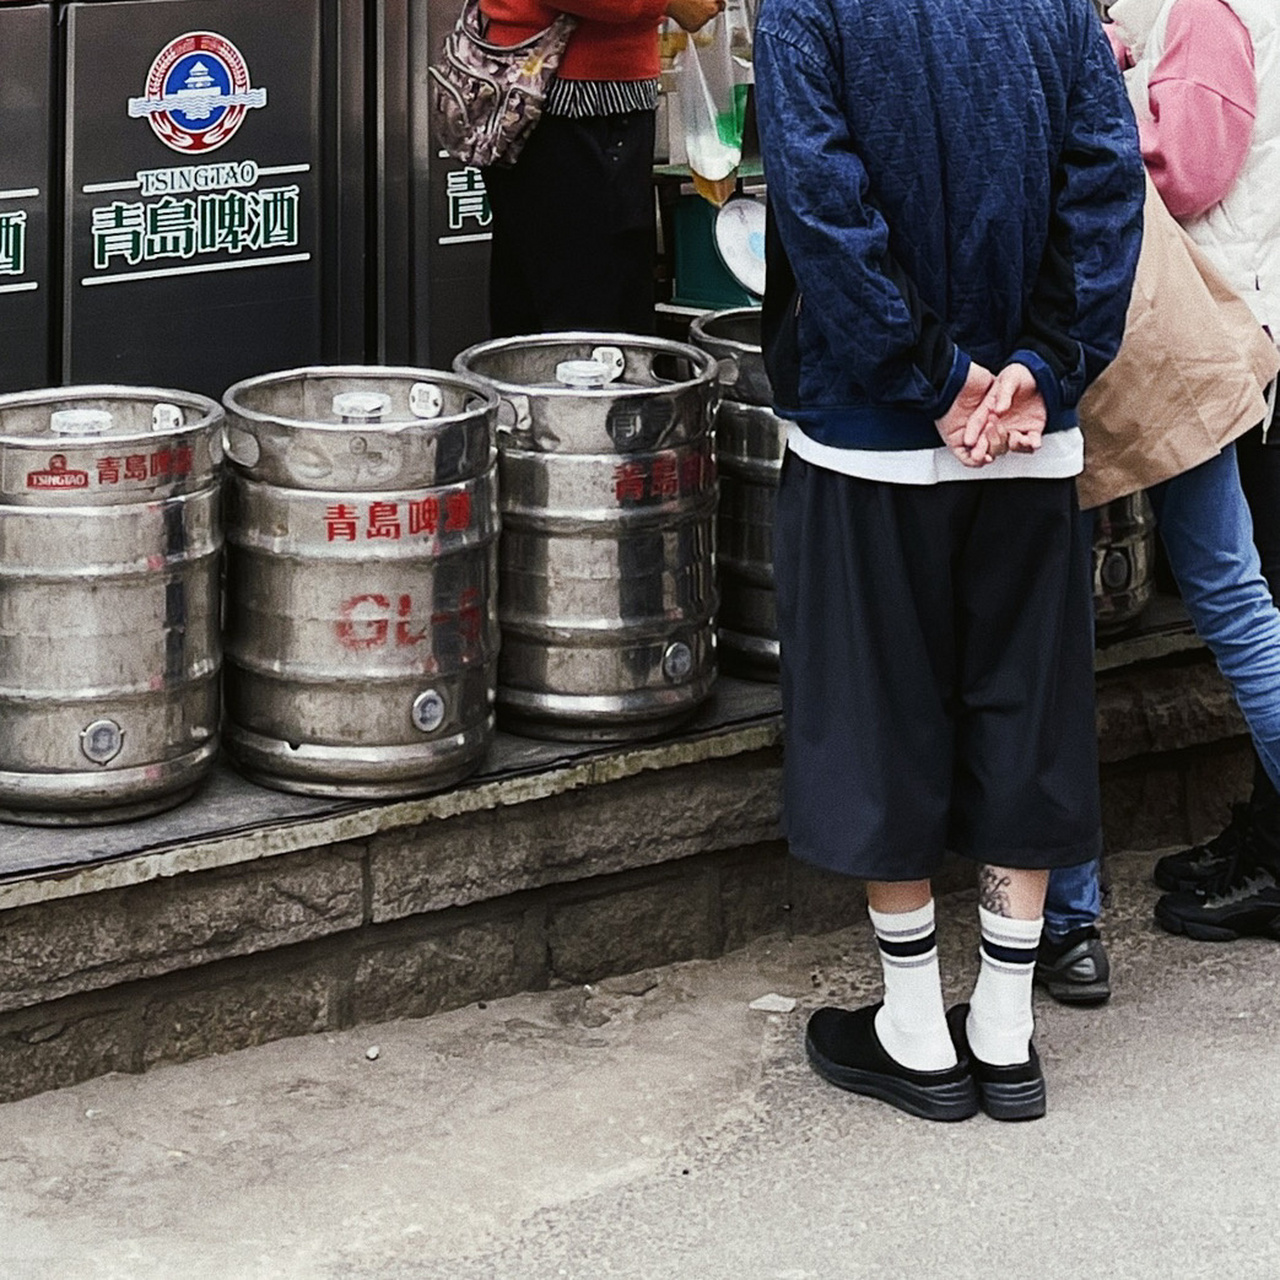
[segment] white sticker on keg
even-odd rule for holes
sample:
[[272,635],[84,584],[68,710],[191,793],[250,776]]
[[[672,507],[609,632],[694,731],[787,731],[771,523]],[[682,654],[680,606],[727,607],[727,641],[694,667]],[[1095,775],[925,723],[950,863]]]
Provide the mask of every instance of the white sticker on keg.
[[621,349],[615,346],[600,346],[593,349],[591,353],[591,359],[605,366],[607,371],[606,381],[611,382],[615,381],[623,374],[625,367],[625,358]]
[[420,382],[413,385],[410,392],[410,410],[416,417],[424,419],[433,419],[440,416],[444,403],[444,396],[440,387],[432,383]]
[[180,428],[183,424],[183,416],[181,410],[171,403],[163,402],[155,405],[152,412],[152,429],[156,432],[170,431]]

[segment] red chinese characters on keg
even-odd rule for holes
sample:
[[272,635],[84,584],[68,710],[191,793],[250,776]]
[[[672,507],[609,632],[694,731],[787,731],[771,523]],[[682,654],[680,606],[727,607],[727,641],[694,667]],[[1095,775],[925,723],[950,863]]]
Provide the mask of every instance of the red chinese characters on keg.
[[[335,625],[336,638],[342,647],[353,652],[416,648],[425,645],[429,650],[450,647],[459,649],[458,659],[463,662],[479,658],[484,622],[478,587],[460,591],[456,608],[436,609],[427,621],[415,616],[414,598],[411,593],[363,593],[352,597],[341,605]],[[438,665],[433,657],[424,664],[428,670]]]
[[187,476],[192,472],[194,465],[194,450],[186,445],[143,453],[100,457],[95,460],[97,482],[99,486],[114,486],[124,484],[138,484]]
[[325,509],[326,542],[378,540],[398,541],[407,538],[466,531],[472,524],[472,494],[466,490],[458,490],[407,501],[371,501],[363,504],[341,503],[331,505]]
[[628,506],[646,501],[667,499],[705,492],[716,481],[715,459],[703,453],[692,453],[681,456],[675,453],[662,453],[646,457],[628,460],[616,466],[613,473],[615,499],[620,506]]

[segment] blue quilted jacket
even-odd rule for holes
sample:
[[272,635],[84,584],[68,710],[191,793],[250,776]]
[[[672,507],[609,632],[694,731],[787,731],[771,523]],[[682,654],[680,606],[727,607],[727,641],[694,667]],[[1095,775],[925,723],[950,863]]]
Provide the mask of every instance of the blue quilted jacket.
[[765,0],[756,28],[757,113],[771,210],[763,326],[766,355],[779,411],[824,445],[863,449],[930,448],[941,444],[933,422],[950,408],[973,359],[996,371],[1015,359],[1031,368],[1048,407],[1050,431],[1075,425],[1078,399],[1119,347],[1140,244],[1144,185],[1136,128],[1120,75],[1090,0]]

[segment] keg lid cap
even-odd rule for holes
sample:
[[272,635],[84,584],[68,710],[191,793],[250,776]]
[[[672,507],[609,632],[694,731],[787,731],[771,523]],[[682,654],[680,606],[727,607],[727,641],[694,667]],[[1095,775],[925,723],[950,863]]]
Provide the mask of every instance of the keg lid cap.
[[373,391],[347,391],[336,394],[333,398],[332,407],[334,415],[347,422],[373,422],[379,420],[391,407],[391,396],[385,393]]
[[609,379],[610,369],[601,361],[593,359],[577,359],[559,362],[556,368],[556,380],[563,385],[578,388],[603,388]]
[[53,412],[50,416],[49,429],[55,434],[61,436],[99,436],[107,433],[112,429],[114,421],[112,414],[106,410],[96,409],[61,409]]

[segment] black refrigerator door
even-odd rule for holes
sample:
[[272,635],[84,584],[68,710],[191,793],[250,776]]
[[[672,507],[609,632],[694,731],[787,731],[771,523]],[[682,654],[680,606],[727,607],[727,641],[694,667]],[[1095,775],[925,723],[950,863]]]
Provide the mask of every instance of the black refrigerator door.
[[337,251],[330,229],[337,218],[339,180],[325,140],[334,133],[321,46],[328,0],[132,0],[67,5],[65,21],[66,93],[65,111],[66,169],[62,375],[67,382],[112,382],[173,386],[216,396],[242,377],[320,361],[336,328]]
[[385,359],[448,367],[458,351],[488,336],[489,209],[481,170],[463,165],[438,149],[431,136],[431,106],[426,69],[457,17],[461,0],[376,0],[380,57],[377,68],[378,148],[376,154],[378,206],[379,283],[377,305],[380,356]]
[[47,385],[51,379],[49,246],[48,242],[51,123],[51,8],[44,4],[15,6],[0,5],[0,167],[0,391],[24,390]]

